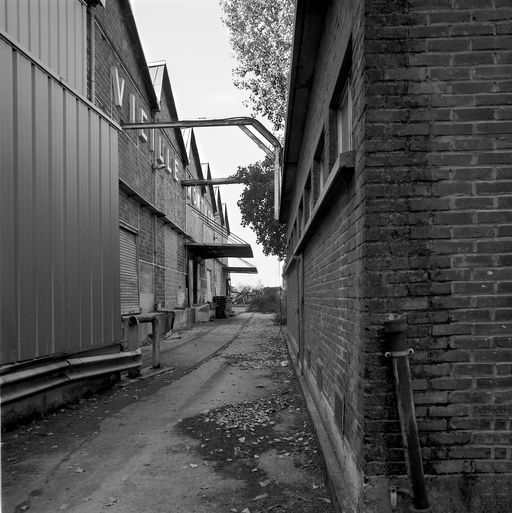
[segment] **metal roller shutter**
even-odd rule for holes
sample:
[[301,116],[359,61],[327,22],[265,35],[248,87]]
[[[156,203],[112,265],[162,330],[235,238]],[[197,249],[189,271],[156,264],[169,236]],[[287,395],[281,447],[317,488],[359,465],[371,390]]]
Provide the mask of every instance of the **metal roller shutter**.
[[121,303],[121,314],[137,313],[140,311],[139,292],[139,285],[136,244],[136,235],[128,231],[121,228],[120,231],[120,281]]

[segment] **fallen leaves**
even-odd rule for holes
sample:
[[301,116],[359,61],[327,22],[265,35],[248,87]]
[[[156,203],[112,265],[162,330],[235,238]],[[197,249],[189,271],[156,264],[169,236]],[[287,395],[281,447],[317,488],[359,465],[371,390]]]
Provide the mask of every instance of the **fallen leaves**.
[[267,497],[268,497],[268,493],[264,493],[266,494],[262,494],[257,496],[250,500],[254,501],[258,501],[263,499]]

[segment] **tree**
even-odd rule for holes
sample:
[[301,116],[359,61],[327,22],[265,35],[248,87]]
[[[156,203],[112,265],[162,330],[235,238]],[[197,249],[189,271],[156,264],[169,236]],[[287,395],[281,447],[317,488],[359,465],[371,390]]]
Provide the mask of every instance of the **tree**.
[[234,71],[234,83],[237,88],[249,90],[249,99],[255,114],[259,114],[269,119],[273,124],[276,131],[283,130],[286,113],[286,103],[289,65],[291,51],[294,8],[294,0],[219,0],[224,14],[223,21],[229,30],[231,44],[236,56],[238,64]]
[[267,156],[265,160],[251,164],[246,167],[239,167],[236,175],[245,186],[240,198],[237,203],[241,211],[243,226],[249,226],[256,234],[257,242],[261,244],[265,255],[276,255],[280,261],[286,257],[285,226],[275,220],[273,214],[274,196],[273,181],[274,173],[273,160]]
[[[231,44],[236,56],[238,64],[234,71],[234,83],[237,88],[249,90],[249,101],[252,105],[254,114],[259,114],[270,120],[278,133],[283,131],[286,114],[288,75],[291,53],[294,10],[294,0],[219,0],[224,14],[223,21],[229,30]],[[249,226],[255,231],[258,243],[262,244],[264,255],[276,255],[280,261],[286,257],[285,227],[275,220],[273,215],[274,195],[273,183],[274,179],[273,161],[268,157],[264,160],[238,169],[237,176],[246,184],[238,204],[242,214],[242,226]]]

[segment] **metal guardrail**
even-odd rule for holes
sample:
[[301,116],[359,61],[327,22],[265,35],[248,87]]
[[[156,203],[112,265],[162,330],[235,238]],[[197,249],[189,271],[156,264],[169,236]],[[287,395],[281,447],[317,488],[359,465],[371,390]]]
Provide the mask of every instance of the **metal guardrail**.
[[162,335],[173,329],[175,316],[175,312],[167,312],[165,313],[157,313],[134,315],[126,317],[122,320],[125,324],[125,334],[126,342],[130,351],[135,351],[138,347],[140,338],[139,335],[139,324],[152,322],[153,339],[152,342],[152,368],[160,368],[160,344]]

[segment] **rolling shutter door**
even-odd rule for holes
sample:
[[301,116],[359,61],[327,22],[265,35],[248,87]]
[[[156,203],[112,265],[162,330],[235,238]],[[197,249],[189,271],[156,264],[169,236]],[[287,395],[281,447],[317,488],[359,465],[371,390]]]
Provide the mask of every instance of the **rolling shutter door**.
[[137,313],[140,311],[139,294],[139,286],[136,245],[136,235],[124,229],[120,229],[120,281],[121,303],[121,314]]

